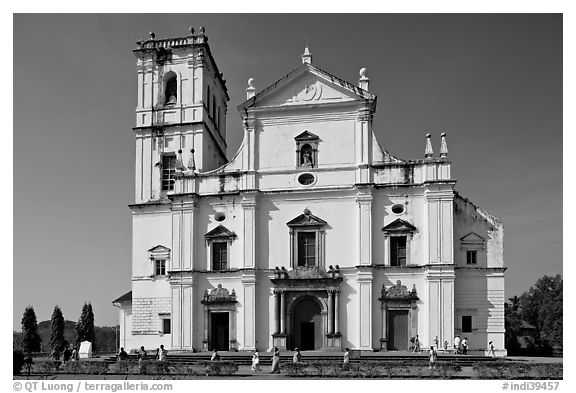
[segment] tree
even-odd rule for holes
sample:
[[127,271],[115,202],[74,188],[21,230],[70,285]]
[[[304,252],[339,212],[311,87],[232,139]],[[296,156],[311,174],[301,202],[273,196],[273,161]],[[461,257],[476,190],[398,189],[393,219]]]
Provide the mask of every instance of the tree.
[[539,345],[550,348],[563,345],[563,281],[562,276],[558,274],[554,277],[545,275],[536,282],[528,291],[521,295],[520,300],[520,317],[527,322],[537,328],[537,335],[536,340]]
[[94,320],[94,316],[92,307],[90,303],[85,303],[82,309],[81,315],[76,326],[77,337],[76,340],[77,346],[83,341],[88,341],[92,343],[92,348],[94,352],[95,348],[95,343]]
[[520,299],[517,295],[507,300],[509,301],[504,304],[505,318],[505,346],[507,349],[509,354],[517,354],[521,346],[516,338],[521,335],[521,327],[522,321],[519,313]]
[[21,324],[22,328],[22,347],[24,352],[40,352],[40,347],[41,339],[38,333],[38,329],[37,320],[33,306],[27,306],[23,315]]
[[53,350],[63,350],[66,346],[68,344],[64,337],[65,324],[63,315],[60,307],[56,305],[53,312],[51,319],[50,330],[50,348]]

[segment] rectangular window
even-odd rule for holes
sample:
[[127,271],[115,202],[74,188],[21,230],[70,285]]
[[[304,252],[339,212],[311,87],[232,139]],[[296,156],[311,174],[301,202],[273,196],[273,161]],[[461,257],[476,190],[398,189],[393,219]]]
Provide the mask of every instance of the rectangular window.
[[228,246],[227,242],[213,242],[212,245],[212,270],[228,270],[227,251]]
[[155,263],[155,269],[156,275],[161,276],[166,274],[166,269],[165,260],[156,260]]
[[162,334],[170,334],[171,332],[171,320],[168,318],[163,318],[162,321]]
[[175,180],[174,179],[176,167],[176,156],[172,155],[164,155],[162,158],[162,191],[169,191],[174,190],[174,184]]
[[471,333],[472,331],[472,316],[462,316],[462,332],[465,333]]
[[316,232],[299,232],[297,236],[298,258],[298,266],[316,266]]
[[390,266],[406,266],[406,236],[391,236],[390,239]]
[[466,261],[468,265],[476,265],[477,263],[477,250],[467,250],[466,255]]

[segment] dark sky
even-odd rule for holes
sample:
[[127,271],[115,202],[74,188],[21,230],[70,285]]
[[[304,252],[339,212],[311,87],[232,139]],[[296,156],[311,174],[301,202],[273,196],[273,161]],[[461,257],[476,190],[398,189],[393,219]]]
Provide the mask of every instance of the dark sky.
[[212,52],[227,82],[230,96],[228,115],[229,157],[235,153],[243,136],[236,107],[244,100],[247,79],[254,76],[257,90],[264,88],[299,65],[306,37],[313,55],[313,64],[356,85],[360,67],[367,67],[371,91],[379,97],[373,128],[382,147],[403,159],[423,158],[426,132],[432,133],[434,150],[438,152],[441,132],[447,132],[447,140],[457,191],[504,221],[506,297],[520,294],[544,274],[562,274],[562,14],[242,14],[156,14],[48,15],[18,14],[14,16],[14,152],[14,329],[18,331],[25,305],[34,305],[39,321],[49,319],[55,304],[61,305],[65,318],[77,321],[84,301],[93,302],[97,325],[114,325],[118,314],[110,301],[130,290],[131,216],[127,205],[133,201],[134,179],[134,136],[136,96],[136,60],[132,53],[137,41],[153,30],[158,38],[185,36],[188,26],[205,26]]

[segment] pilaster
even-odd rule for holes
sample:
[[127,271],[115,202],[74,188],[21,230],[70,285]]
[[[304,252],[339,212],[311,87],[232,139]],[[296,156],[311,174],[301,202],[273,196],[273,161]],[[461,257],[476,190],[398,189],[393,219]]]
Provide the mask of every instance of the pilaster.
[[453,265],[429,265],[426,272],[426,281],[428,301],[428,333],[427,342],[432,343],[435,337],[438,336],[440,344],[447,340],[451,344],[454,337],[454,284],[455,274]]
[[359,350],[372,350],[372,293],[373,275],[371,269],[365,268],[359,268],[357,273],[358,293],[358,305],[357,312],[358,330],[359,334],[358,341],[360,346]]
[[243,243],[244,249],[243,268],[256,268],[256,232],[256,224],[257,192],[247,192],[242,194],[242,199],[241,203],[243,215],[244,235]]
[[425,186],[427,228],[428,235],[427,240],[428,263],[435,264],[433,263],[454,264],[453,247],[453,214],[454,182],[444,182],[442,183],[430,183]]
[[175,349],[192,349],[193,345],[193,332],[194,328],[193,324],[194,306],[194,282],[191,276],[184,277],[178,276],[170,279],[171,299],[171,346]]
[[195,244],[194,240],[195,226],[197,207],[197,196],[181,198],[174,197],[172,203],[171,209],[172,219],[172,232],[171,271],[192,270],[194,263]]
[[371,221],[372,215],[372,202],[373,198],[370,188],[363,188],[358,190],[358,193],[356,197],[356,201],[358,208],[357,231],[358,235],[357,242],[357,246],[358,264],[363,266],[372,264],[372,225]]
[[242,299],[243,321],[243,333],[243,337],[242,344],[239,349],[242,350],[255,350],[256,334],[256,277],[255,272],[244,272],[242,275],[243,295]]

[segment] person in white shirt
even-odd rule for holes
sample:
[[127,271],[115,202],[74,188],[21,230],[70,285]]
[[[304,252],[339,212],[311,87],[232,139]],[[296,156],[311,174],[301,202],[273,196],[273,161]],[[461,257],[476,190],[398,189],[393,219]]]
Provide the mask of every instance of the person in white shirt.
[[432,368],[436,369],[437,353],[437,352],[434,347],[435,346],[430,346],[429,355],[429,369],[433,369]]
[[454,340],[454,348],[457,354],[458,352],[459,354],[460,345],[461,341],[459,335],[457,335]]
[[160,347],[158,359],[160,361],[165,361],[166,359],[167,351],[165,350],[163,345],[160,345]]

